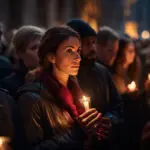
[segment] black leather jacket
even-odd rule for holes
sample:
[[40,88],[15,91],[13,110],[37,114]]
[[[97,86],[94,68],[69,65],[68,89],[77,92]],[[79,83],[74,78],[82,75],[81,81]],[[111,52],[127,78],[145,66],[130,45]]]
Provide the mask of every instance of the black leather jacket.
[[[42,83],[30,83],[32,84],[25,85],[18,90],[17,100],[23,120],[27,145],[28,145],[27,149],[46,150],[70,150],[68,149],[77,150],[82,150],[85,138],[84,139],[85,135],[84,132],[78,127],[77,123],[74,122],[71,128],[65,128],[65,132],[62,133],[64,134],[55,134],[53,130],[53,124],[52,120],[59,119],[60,122],[65,120],[60,120],[63,116],[59,111],[61,110],[60,109],[57,104],[53,103],[55,102],[55,98],[52,93],[47,93],[49,94],[48,98],[42,99],[41,100],[40,92],[47,92],[45,88]],[[44,95],[47,96],[47,94]]]

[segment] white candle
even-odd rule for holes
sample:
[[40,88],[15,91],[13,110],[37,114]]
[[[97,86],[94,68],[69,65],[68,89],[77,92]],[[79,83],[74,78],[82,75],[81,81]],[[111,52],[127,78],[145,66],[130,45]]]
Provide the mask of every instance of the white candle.
[[134,92],[136,89],[136,85],[135,81],[132,81],[129,85],[128,83],[128,88],[130,92]]
[[83,102],[85,110],[86,112],[89,108],[89,102],[85,96],[83,96]]
[[90,106],[90,97],[82,96],[82,99],[81,97],[80,102],[83,106],[85,111],[89,110]]

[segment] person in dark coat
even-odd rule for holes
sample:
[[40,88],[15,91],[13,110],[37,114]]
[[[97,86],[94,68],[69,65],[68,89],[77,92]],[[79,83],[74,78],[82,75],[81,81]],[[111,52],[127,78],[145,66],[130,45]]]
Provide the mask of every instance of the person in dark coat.
[[[96,108],[98,111],[102,113],[102,115],[111,120],[113,124],[118,124],[123,121],[122,115],[121,100],[119,95],[114,85],[110,75],[107,69],[102,65],[96,61],[96,32],[85,22],[81,20],[75,19],[71,21],[66,24],[71,27],[75,30],[80,34],[82,43],[81,52],[82,59],[78,75],[78,78],[80,85],[84,92],[91,96],[91,103],[92,107]],[[109,144],[108,143],[104,141],[103,148],[101,147],[103,149],[114,149],[119,146],[113,142]]]
[[[107,136],[107,132],[105,133],[108,129],[107,124],[102,122],[107,119],[101,118],[101,114],[97,110],[93,108],[88,110],[84,113],[84,105],[79,100],[83,97],[83,93],[78,84],[75,76],[77,75],[79,68],[81,59],[80,56],[80,49],[81,45],[80,38],[77,32],[68,27],[58,26],[47,30],[41,41],[41,44],[39,50],[39,56],[40,60],[41,68],[38,72],[37,78],[35,83],[28,84],[23,86],[22,88],[28,87],[32,84],[39,83],[40,95],[33,91],[25,91],[20,94],[18,100],[17,100],[24,123],[25,132],[28,148],[39,150],[49,149],[66,150],[72,149],[73,150],[80,150],[84,149],[84,145],[86,140],[90,141],[90,135],[94,135],[98,139],[103,136]],[[103,130],[100,133],[100,129],[105,129]]]
[[1,22],[0,24],[0,55],[5,56],[7,56],[7,51],[8,53],[9,46],[7,42],[6,38],[4,34],[4,26]]
[[9,76],[13,71],[13,65],[12,65],[10,60],[6,57],[4,56],[0,56],[0,80],[1,80],[7,76]]
[[35,26],[21,26],[15,34],[12,41],[12,46],[14,46],[14,49],[17,56],[18,62],[15,66],[15,70],[13,73],[2,80],[0,82],[1,87],[7,89],[10,93],[13,97],[14,96],[18,88],[24,84],[24,78],[26,74],[29,70],[34,68],[38,66],[39,65],[38,62],[39,62],[37,54],[38,48],[40,43],[40,39],[41,37],[44,33],[43,29],[39,28]]
[[145,125],[142,132],[141,139],[140,145],[141,144],[140,146],[140,150],[149,150],[150,148],[150,122],[148,121]]
[[16,115],[16,106],[14,101],[7,90],[0,88],[0,120],[0,142],[3,142],[1,143],[0,144],[0,149],[4,149],[3,148],[7,150],[15,149],[17,150],[18,146],[18,137],[19,139],[18,133],[16,133],[17,118]]

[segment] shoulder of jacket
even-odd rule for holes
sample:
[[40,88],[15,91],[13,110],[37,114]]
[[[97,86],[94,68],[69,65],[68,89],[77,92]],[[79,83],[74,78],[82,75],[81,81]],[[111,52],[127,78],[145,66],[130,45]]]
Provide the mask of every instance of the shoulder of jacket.
[[0,92],[5,93],[9,95],[9,91],[6,89],[0,88]]
[[102,69],[106,70],[105,66],[104,66],[98,62],[96,60],[95,64],[96,66]]
[[98,62],[95,62],[95,67],[100,71],[107,74],[108,72],[108,71],[105,66],[104,66]]

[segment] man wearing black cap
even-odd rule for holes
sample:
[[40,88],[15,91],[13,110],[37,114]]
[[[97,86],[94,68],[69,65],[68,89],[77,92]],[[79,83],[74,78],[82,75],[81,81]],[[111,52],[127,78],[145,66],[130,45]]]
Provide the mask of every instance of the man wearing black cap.
[[83,21],[78,19],[75,19],[71,21],[67,24],[69,26],[79,33],[82,41],[82,52],[81,50],[82,57],[90,59],[90,60],[95,59],[96,55],[96,33],[88,24]]
[[[115,87],[109,74],[106,68],[100,64],[95,61],[96,59],[96,32],[85,22],[81,20],[77,19],[70,21],[67,25],[71,27],[80,34],[82,42],[81,54],[82,58],[80,69],[78,75],[78,79],[81,87],[85,93],[91,97],[91,106],[95,108],[100,112],[102,113],[104,117],[112,119],[111,120],[113,125],[114,124],[118,124],[120,121],[121,108],[120,101],[120,97],[117,92]],[[108,149],[114,149],[107,142],[103,141],[102,143],[103,143],[100,148],[103,149],[103,148]]]

